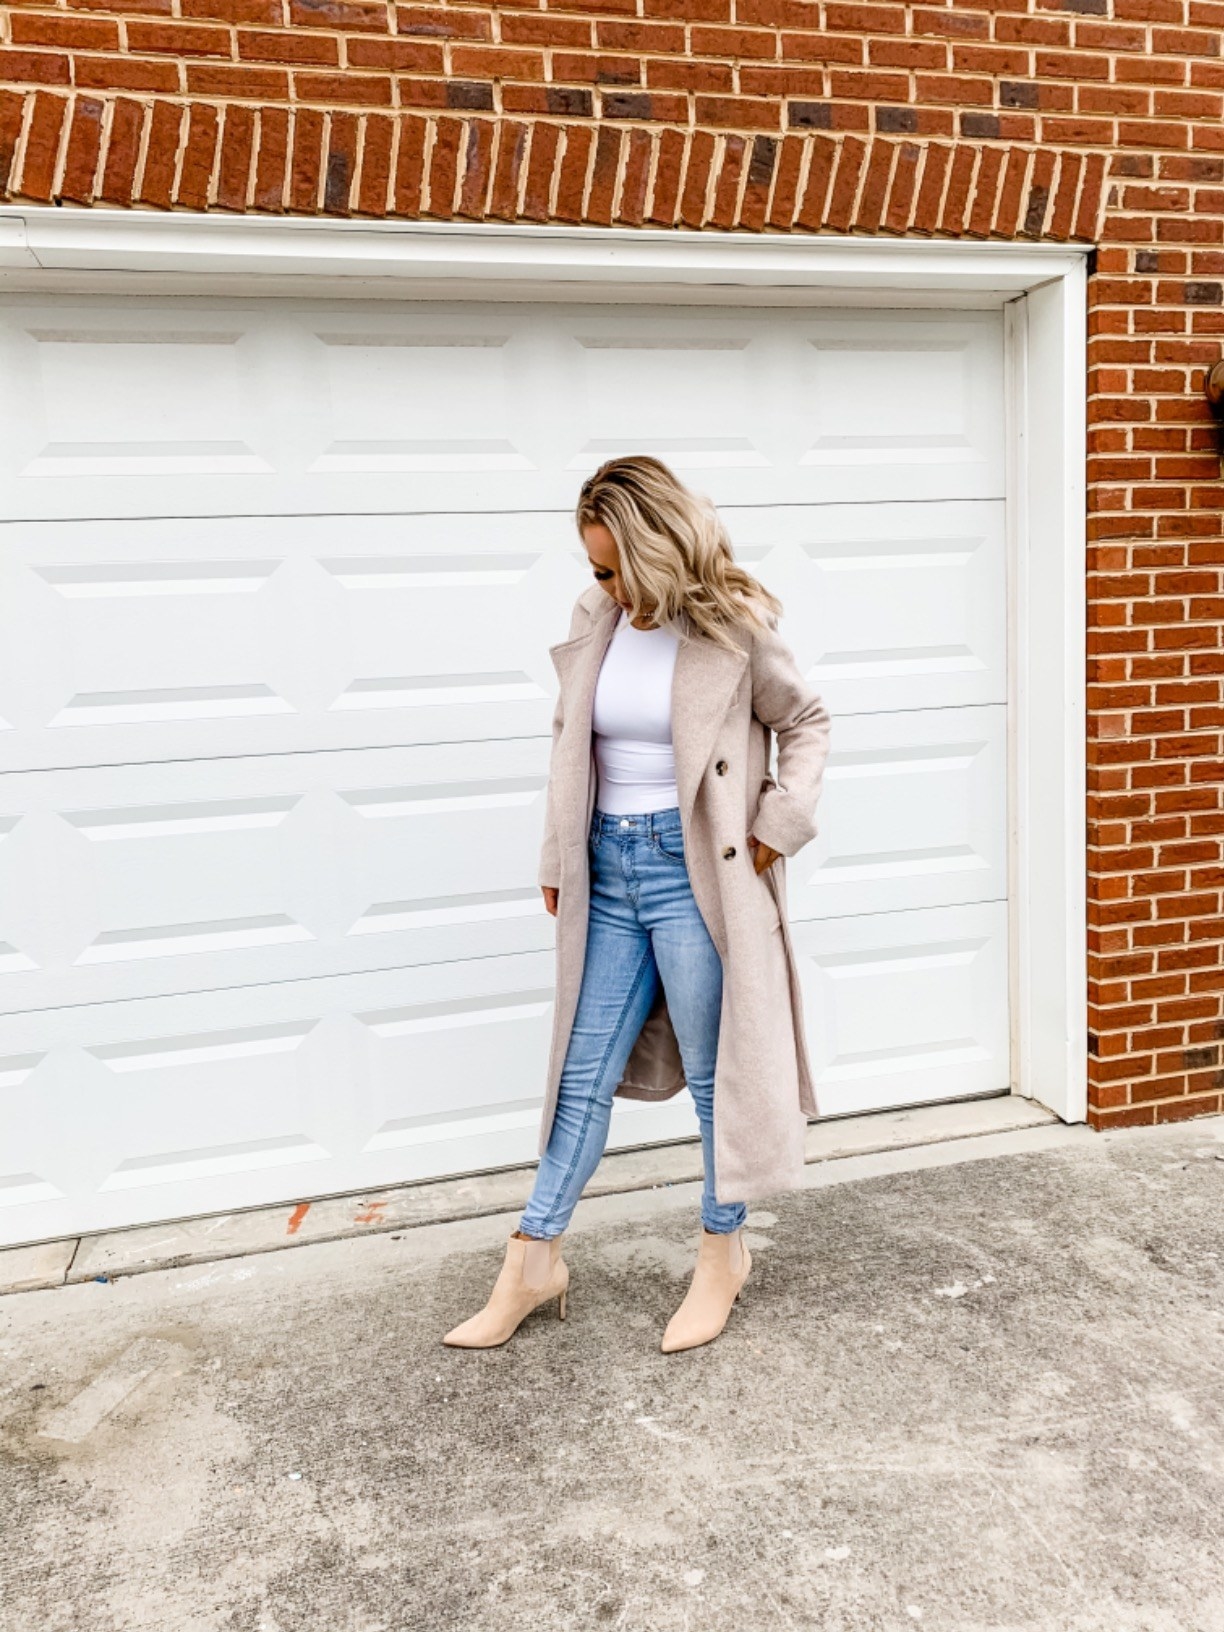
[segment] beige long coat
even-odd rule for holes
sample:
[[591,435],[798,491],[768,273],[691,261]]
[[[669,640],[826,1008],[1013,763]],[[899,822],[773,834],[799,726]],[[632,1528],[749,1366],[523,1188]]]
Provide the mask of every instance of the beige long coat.
[[[693,895],[723,963],[723,988],[714,1095],[715,1192],[719,1204],[750,1200],[794,1187],[801,1181],[806,1118],[818,1114],[804,1034],[799,976],[786,916],[785,863],[817,832],[814,816],[828,750],[830,717],[779,635],[769,630],[738,629],[735,652],[721,648],[681,615],[672,694],[672,730],[681,825]],[[591,741],[595,683],[617,619],[618,607],[597,583],[576,600],[569,638],[549,648],[559,680],[538,882],[558,888],[556,1005],[538,1150],[547,1146],[583,975],[589,903],[588,831],[598,786]],[[639,1099],[667,1099],[686,1086],[679,1051],[661,984],[658,998],[634,1046],[615,1094]],[[757,875],[747,839],[750,834],[781,853],[771,867]],[[777,738],[777,778],[770,774],[771,733]]]

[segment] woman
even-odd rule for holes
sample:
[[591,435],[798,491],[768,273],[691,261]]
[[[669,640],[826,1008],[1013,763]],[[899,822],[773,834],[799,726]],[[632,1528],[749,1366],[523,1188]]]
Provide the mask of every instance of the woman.
[[[575,516],[596,581],[576,601],[569,638],[550,649],[559,677],[539,879],[547,910],[557,918],[557,994],[536,1181],[486,1307],[442,1339],[454,1347],[489,1347],[505,1342],[532,1309],[555,1298],[564,1320],[569,1276],[559,1246],[571,1214],[605,1147],[614,1096],[663,1100],[687,1085],[695,1101],[703,1145],[702,1236],[691,1286],[662,1336],[664,1352],[706,1344],[722,1330],[752,1264],[742,1236],[747,1200],[795,1186],[801,1179],[806,1118],[818,1114],[804,1037],[799,979],[786,918],[784,861],[812,838],[829,736],[829,715],[775,630],[781,603],[734,561],[727,534],[712,505],[688,491],[662,462],[640,455],[609,461],[584,484]],[[771,732],[777,735],[778,779],[769,774]]]

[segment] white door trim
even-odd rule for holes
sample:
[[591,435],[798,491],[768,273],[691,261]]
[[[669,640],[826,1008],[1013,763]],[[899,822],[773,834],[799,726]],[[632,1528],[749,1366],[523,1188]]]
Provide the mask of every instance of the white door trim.
[[6,206],[0,210],[0,288],[54,291],[421,297],[439,294],[507,299],[716,299],[722,303],[831,302],[886,306],[937,304],[1006,307],[1011,706],[1011,840],[1013,1088],[1073,1122],[1086,1119],[1085,354],[1086,246],[623,229],[304,220]]
[[1087,1113],[1086,533],[1085,529],[1086,393],[1086,268],[1084,263],[1008,304],[1004,311],[1008,472],[1010,762],[1009,767],[1010,945],[1013,1088],[1047,1105],[1066,1121],[1084,1121]]
[[778,289],[902,295],[1016,296],[1074,271],[1088,246],[821,236],[784,236],[651,229],[335,220],[151,213],[9,205],[0,207],[0,285],[49,291],[73,273],[139,273],[142,287],[155,276],[208,278],[215,293],[242,277],[287,279],[325,295],[329,279],[364,298],[383,293],[403,299],[407,284],[435,283],[453,294],[456,281],[502,286],[549,284],[551,300],[561,284],[647,285],[657,301],[661,286]]

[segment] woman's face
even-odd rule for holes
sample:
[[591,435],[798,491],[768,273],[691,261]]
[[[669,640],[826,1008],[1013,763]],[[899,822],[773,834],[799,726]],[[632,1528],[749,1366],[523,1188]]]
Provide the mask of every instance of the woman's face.
[[582,536],[594,575],[605,591],[618,605],[627,611],[631,603],[628,591],[621,579],[619,549],[614,537],[604,525],[592,522],[583,529]]

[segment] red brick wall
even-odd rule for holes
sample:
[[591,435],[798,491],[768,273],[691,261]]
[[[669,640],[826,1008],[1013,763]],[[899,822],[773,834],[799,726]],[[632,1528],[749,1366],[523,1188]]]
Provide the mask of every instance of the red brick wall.
[[852,4],[831,0],[530,0],[507,4],[407,4],[370,0],[18,0],[4,15],[0,103],[0,181],[14,198],[82,205],[811,231],[1093,240],[1100,246],[1090,283],[1089,462],[1090,1108],[1094,1123],[1147,1122],[1221,1110],[1224,1085],[1224,487],[1200,388],[1224,335],[1224,0],[1011,0]]

